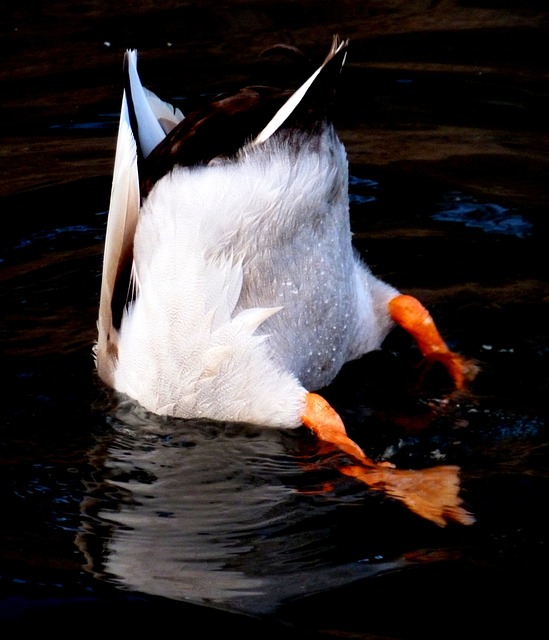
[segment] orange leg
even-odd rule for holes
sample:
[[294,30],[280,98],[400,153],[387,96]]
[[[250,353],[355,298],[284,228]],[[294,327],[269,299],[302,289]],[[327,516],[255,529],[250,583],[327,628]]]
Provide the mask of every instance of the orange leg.
[[331,444],[354,459],[358,464],[339,467],[340,472],[358,479],[373,489],[379,489],[402,502],[415,513],[441,526],[452,520],[464,524],[471,524],[475,520],[467,511],[460,506],[458,468],[453,466],[443,466],[421,470],[397,470],[390,462],[377,463],[367,457],[359,446],[348,437],[341,418],[325,399],[315,393],[307,393],[305,409],[301,417],[303,423],[321,440]]
[[401,294],[389,301],[389,311],[393,320],[414,338],[422,355],[429,360],[441,362],[445,366],[453,380],[456,388],[461,390],[467,382],[474,378],[478,370],[476,365],[450,350],[440,335],[431,316],[425,307],[414,297]]

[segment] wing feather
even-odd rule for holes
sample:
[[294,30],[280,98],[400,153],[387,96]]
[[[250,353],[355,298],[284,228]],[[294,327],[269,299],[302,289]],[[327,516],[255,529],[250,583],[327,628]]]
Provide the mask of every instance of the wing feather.
[[125,87],[121,110],[106,234],[98,322],[98,339],[95,348],[95,356],[99,377],[112,386],[117,357],[118,329],[124,308],[129,298],[137,294],[138,285],[133,265],[133,244],[140,206],[140,195],[138,158],[145,158],[184,117],[181,112],[142,86],[137,70],[137,51],[128,49],[125,56]]
[[117,338],[118,334],[113,317],[113,301],[120,276],[133,261],[133,242],[140,204],[136,143],[130,125],[127,101],[124,94],[121,112],[113,175],[113,179],[105,242],[98,324],[98,339],[95,352],[98,374],[107,384],[112,384],[112,377],[117,355]]

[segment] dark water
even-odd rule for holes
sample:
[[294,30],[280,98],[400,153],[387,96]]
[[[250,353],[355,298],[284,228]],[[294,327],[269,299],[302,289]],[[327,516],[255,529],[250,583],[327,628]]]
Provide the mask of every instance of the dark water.
[[[540,2],[210,3],[135,3],[130,14],[95,3],[3,3],[1,59],[1,208],[4,218],[0,270],[3,417],[0,423],[0,627],[47,629],[61,636],[141,630],[149,623],[196,638],[220,631],[252,638],[447,638],[536,637],[545,620],[545,582],[549,566],[547,508],[549,494],[547,406],[549,345],[547,255],[547,13]],[[401,505],[337,473],[338,455],[322,449],[304,430],[284,432],[243,425],[162,420],[117,403],[95,380],[91,355],[100,282],[101,257],[120,95],[120,62],[125,46],[141,48],[143,81],[165,97],[185,103],[257,76],[256,55],[265,46],[280,41],[300,45],[318,59],[335,31],[353,40],[341,89],[337,123],[351,160],[351,216],[357,246],[376,274],[426,303],[452,348],[478,360],[482,371],[466,393],[450,394],[442,371],[423,372],[410,339],[395,330],[381,350],[347,366],[325,394],[342,415],[350,432],[370,456],[415,469],[442,463],[461,465],[464,503],[477,517],[476,525],[440,528],[416,518]]]

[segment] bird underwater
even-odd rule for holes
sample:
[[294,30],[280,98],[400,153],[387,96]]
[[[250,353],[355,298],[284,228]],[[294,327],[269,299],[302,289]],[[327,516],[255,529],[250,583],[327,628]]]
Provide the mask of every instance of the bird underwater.
[[414,338],[424,358],[443,363],[458,390],[474,375],[471,363],[447,347],[427,310],[416,300],[375,277],[353,247],[349,216],[347,156],[329,118],[336,84],[347,54],[348,42],[336,37],[323,64],[295,91],[259,86],[248,87],[185,115],[143,87],[137,72],[137,52],[129,49],[124,56],[125,81],[105,242],[95,359],[98,376],[107,385],[157,415],[249,423],[276,428],[308,427],[319,439],[344,452],[349,462],[338,470],[402,502],[415,513],[443,527],[449,521],[470,525],[475,518],[461,506],[458,466],[442,466],[418,470],[398,470],[390,463],[371,460],[347,434],[339,414],[316,391],[330,384],[344,364],[378,348],[394,326],[401,326]]

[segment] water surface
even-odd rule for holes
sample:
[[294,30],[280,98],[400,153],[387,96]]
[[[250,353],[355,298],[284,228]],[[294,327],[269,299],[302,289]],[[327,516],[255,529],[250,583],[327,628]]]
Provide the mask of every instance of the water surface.
[[[53,2],[21,8],[9,3],[3,19],[1,196],[2,212],[11,221],[2,234],[0,274],[3,418],[0,424],[0,478],[3,500],[0,522],[0,617],[3,626],[50,628],[58,634],[141,630],[151,619],[197,638],[221,628],[244,637],[363,638],[526,637],[544,621],[540,587],[548,568],[546,507],[549,490],[547,421],[548,368],[547,201],[547,58],[539,55],[547,34],[547,15],[538,3],[442,2],[343,3],[337,12],[329,3],[228,3],[222,7],[169,2],[153,11],[147,3],[136,3],[131,15],[104,12],[100,4]],[[453,348],[479,361],[482,371],[466,393],[452,395],[442,370],[424,371],[409,337],[395,330],[381,350],[347,366],[325,395],[342,415],[351,434],[370,456],[413,469],[451,463],[461,466],[464,503],[476,516],[476,525],[439,527],[419,519],[401,505],[336,472],[342,455],[322,448],[305,430],[286,432],[247,425],[158,419],[112,396],[95,378],[92,356],[104,234],[120,96],[120,63],[125,46],[140,46],[144,82],[165,96],[190,104],[243,81],[252,81],[266,67],[255,60],[263,46],[279,41],[302,46],[320,58],[335,31],[353,38],[336,119],[351,160],[351,216],[356,246],[378,276],[424,300]]]

